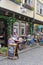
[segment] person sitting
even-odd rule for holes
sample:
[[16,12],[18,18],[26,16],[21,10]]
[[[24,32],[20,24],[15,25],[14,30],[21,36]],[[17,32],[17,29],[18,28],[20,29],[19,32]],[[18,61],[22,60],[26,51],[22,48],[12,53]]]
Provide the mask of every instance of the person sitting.
[[16,42],[17,39],[18,38],[16,33],[15,32],[13,37]]
[[32,34],[31,41],[30,39],[29,43],[31,47],[34,42],[34,36]]
[[14,40],[12,35],[10,34],[8,41],[8,44],[10,44],[14,43]]
[[21,49],[25,48],[25,41],[21,38],[23,37],[19,37],[20,44],[19,45],[19,50],[23,50]]

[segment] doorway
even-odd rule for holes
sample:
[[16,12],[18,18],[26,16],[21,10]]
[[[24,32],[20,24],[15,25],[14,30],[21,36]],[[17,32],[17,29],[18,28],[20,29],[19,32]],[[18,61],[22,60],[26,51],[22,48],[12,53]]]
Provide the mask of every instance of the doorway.
[[1,46],[7,46],[7,29],[6,31],[7,27],[7,26],[6,22],[7,24],[6,20],[2,19],[0,19],[0,42]]

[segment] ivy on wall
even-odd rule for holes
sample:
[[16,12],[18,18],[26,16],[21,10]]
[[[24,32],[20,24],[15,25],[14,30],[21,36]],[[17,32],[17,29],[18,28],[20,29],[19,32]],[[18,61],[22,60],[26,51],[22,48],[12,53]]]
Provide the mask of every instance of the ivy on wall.
[[8,35],[11,34],[12,30],[11,31],[12,25],[12,23],[16,22],[16,18],[9,17],[7,21],[7,26],[8,24],[7,31]]
[[31,24],[29,21],[29,33],[32,34],[33,34],[33,29],[34,25],[31,21]]
[[8,37],[7,35],[8,39],[10,37],[8,36],[12,33],[11,32],[12,23],[16,22],[16,18],[4,16],[2,15],[0,15],[0,20],[2,18],[6,20],[7,22],[6,21],[7,27],[7,33]]

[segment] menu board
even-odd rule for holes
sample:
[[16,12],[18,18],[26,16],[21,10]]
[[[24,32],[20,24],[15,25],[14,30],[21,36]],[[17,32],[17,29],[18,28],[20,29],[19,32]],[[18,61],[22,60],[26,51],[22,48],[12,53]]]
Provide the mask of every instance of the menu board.
[[8,49],[8,57],[14,57],[14,46],[9,46]]

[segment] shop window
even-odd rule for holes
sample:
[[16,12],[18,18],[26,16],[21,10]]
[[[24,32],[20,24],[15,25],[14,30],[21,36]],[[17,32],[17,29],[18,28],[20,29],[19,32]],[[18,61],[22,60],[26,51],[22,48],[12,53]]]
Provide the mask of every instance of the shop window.
[[21,35],[25,34],[24,33],[24,28],[21,28]]
[[18,34],[18,28],[14,28],[14,32]]

